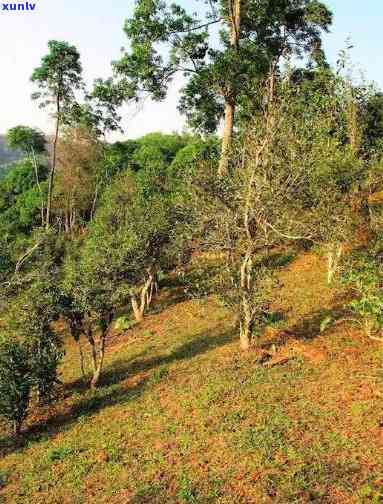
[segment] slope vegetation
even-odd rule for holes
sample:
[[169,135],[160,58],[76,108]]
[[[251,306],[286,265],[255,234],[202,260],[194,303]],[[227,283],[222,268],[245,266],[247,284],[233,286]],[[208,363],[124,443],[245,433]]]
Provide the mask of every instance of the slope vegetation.
[[261,350],[240,354],[232,316],[213,299],[198,301],[182,300],[173,288],[163,291],[153,313],[141,324],[121,333],[111,334],[103,384],[96,393],[84,392],[78,369],[77,349],[68,338],[64,368],[62,399],[56,407],[39,410],[31,420],[23,441],[17,445],[3,432],[0,468],[1,499],[10,503],[220,503],[303,502],[340,503],[381,502],[383,487],[382,349],[379,343],[369,341],[353,327],[343,324],[324,326],[323,321],[339,313],[339,295],[326,287],[324,261],[319,255],[307,254],[294,260],[281,271],[279,294],[274,317],[261,342]]

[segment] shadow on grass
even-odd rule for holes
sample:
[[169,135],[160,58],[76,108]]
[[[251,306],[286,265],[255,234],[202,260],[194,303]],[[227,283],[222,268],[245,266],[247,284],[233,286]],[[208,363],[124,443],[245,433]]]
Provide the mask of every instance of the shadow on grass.
[[347,316],[348,312],[343,306],[338,306],[331,309],[323,309],[316,311],[305,317],[288,330],[298,339],[310,340],[320,336],[327,328],[331,328],[334,322],[338,321]]
[[179,287],[171,289],[161,289],[159,297],[154,297],[153,303],[148,313],[154,315],[162,312],[166,309],[188,300],[190,299],[184,289],[184,285],[180,285]]
[[[120,359],[113,362],[112,368],[105,367],[104,372],[101,378],[99,388],[105,386],[109,386],[120,382],[127,377],[127,371],[129,368],[130,364],[139,359],[146,356],[151,351],[147,349],[139,353],[128,359]],[[76,380],[64,384],[64,396],[67,397],[75,393],[83,393],[89,390],[89,385],[93,375],[87,371],[85,379],[81,377]],[[112,353],[113,349],[111,349]]]
[[287,343],[290,338],[305,340],[312,340],[324,333],[326,329],[331,329],[334,323],[341,320],[346,317],[350,313],[341,305],[328,309],[322,309],[315,311],[304,317],[295,324],[283,330],[270,340],[261,345],[264,348],[274,345],[281,346]]
[[38,423],[26,430],[21,438],[17,440],[10,436],[0,439],[0,451],[2,455],[23,449],[31,443],[54,436],[59,432],[68,429],[82,417],[92,416],[106,407],[127,403],[138,398],[153,385],[150,376],[145,376],[138,384],[131,386],[121,383],[129,376],[133,376],[137,373],[147,372],[161,366],[165,366],[178,361],[187,360],[233,341],[235,334],[234,329],[211,336],[205,334],[200,334],[188,342],[181,345],[168,355],[157,356],[141,360],[139,359],[147,352],[143,352],[128,360],[120,360],[114,363],[113,366],[105,369],[99,388],[95,392],[87,391],[78,401],[71,405],[67,411],[54,414],[47,421]]

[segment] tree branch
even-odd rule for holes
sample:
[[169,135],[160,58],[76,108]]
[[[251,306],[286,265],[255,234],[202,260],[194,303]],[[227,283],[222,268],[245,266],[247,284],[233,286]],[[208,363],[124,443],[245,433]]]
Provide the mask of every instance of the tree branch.
[[222,17],[220,17],[212,21],[193,27],[191,27],[188,29],[178,31],[174,31],[168,32],[168,35],[171,35],[181,33],[189,33],[193,31],[197,31],[198,30],[218,23],[222,21]]

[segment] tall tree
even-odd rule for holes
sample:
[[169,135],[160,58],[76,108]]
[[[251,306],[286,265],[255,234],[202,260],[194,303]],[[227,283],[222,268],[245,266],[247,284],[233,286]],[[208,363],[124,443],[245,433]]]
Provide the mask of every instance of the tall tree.
[[70,45],[66,42],[52,40],[48,42],[49,53],[41,59],[41,65],[34,70],[31,79],[38,87],[39,91],[33,94],[32,99],[40,101],[40,108],[51,107],[54,111],[54,115],[56,123],[54,138],[53,143],[51,168],[48,183],[48,192],[46,218],[46,227],[49,228],[50,223],[54,178],[56,166],[57,148],[60,126],[69,110],[75,101],[75,92],[83,87],[82,75],[82,69],[79,53],[75,47]]
[[160,0],[137,0],[133,17],[126,21],[124,29],[131,46],[114,65],[116,75],[122,77],[129,98],[138,98],[143,91],[149,93],[154,100],[161,100],[165,98],[170,84],[176,73],[180,72],[189,79],[182,91],[180,110],[186,113],[192,125],[198,129],[214,131],[223,116],[224,120],[222,147],[219,172],[222,177],[227,171],[235,121],[235,111],[242,99],[252,92],[255,82],[272,73],[271,87],[280,57],[292,54],[300,55],[309,51],[321,52],[321,31],[328,29],[332,19],[330,11],[319,0],[215,0],[208,2],[209,8],[190,15],[182,6]]

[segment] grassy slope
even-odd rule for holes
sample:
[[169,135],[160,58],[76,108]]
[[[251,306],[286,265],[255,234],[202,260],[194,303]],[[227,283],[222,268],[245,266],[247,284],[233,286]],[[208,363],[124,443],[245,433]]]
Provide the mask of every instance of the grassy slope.
[[24,445],[17,449],[5,435],[0,445],[5,455],[0,462],[1,495],[4,502],[17,503],[199,503],[326,502],[330,503],[381,502],[379,495],[383,487],[382,371],[381,366],[383,352],[380,344],[369,342],[352,328],[340,324],[320,335],[319,323],[337,304],[336,296],[325,286],[322,260],[308,253],[281,271],[281,287],[275,309],[283,311],[288,319],[267,331],[262,343],[266,347],[276,343],[280,345],[275,362],[282,356],[291,357],[286,364],[268,368],[257,363],[258,353],[252,352],[247,356],[240,355],[230,315],[213,301],[166,302],[163,295],[161,310],[124,335],[114,334],[110,343],[103,386],[96,394],[81,392],[75,347],[69,341],[63,374],[66,385],[64,399],[52,410],[40,411],[31,422],[38,425],[28,431]]

